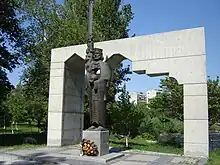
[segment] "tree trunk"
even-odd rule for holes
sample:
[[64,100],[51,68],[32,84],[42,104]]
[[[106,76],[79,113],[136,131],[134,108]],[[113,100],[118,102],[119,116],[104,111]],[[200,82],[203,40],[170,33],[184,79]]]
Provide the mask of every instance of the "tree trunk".
[[38,133],[40,131],[41,125],[41,120],[39,120],[37,121]]
[[4,125],[3,129],[5,130],[6,129],[5,122],[5,115],[4,118]]
[[125,136],[126,144],[126,148],[128,148],[128,136]]
[[15,124],[15,128],[18,132],[17,122]]
[[13,122],[11,125],[11,133],[14,134],[13,126]]

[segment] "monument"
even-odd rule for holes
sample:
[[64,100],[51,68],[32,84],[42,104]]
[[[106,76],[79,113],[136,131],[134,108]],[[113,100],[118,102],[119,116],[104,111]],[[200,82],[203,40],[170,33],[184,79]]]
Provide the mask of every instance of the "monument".
[[[202,26],[197,28],[187,29],[135,37],[94,43],[95,47],[102,48],[103,55],[100,50],[95,51],[98,57],[100,63],[104,58],[110,68],[114,68],[116,64],[126,59],[132,60],[132,71],[138,74],[145,74],[149,76],[155,76],[168,75],[175,78],[179,84],[183,84],[184,90],[184,155],[195,157],[208,157],[209,152],[208,125],[208,110],[207,87],[206,62],[205,37],[205,32]],[[84,109],[85,65],[89,60],[85,59],[85,50],[87,49],[89,56],[89,51],[86,44],[52,49],[51,54],[50,79],[48,116],[48,127],[47,146],[54,146],[72,145],[74,143],[80,143],[85,135],[83,131]],[[105,124],[100,116],[105,115],[99,113],[98,116],[91,116],[97,125],[93,123],[92,131],[86,130],[93,136],[94,131],[102,133],[106,131],[101,131]],[[99,83],[95,83],[97,78],[95,76],[91,82],[95,86],[91,88],[96,89],[95,85],[100,85]],[[103,100],[92,98],[93,101],[99,105]],[[105,99],[103,88],[100,88],[100,93]],[[97,138],[100,142],[101,135],[97,135]],[[103,109],[99,107],[96,112]],[[100,73],[98,69],[96,73]],[[98,92],[95,90],[92,92]]]
[[86,73],[85,80],[85,85],[88,92],[89,102],[89,107],[91,126],[87,130],[83,131],[83,139],[86,139],[92,141],[97,145],[98,149],[99,156],[107,154],[109,150],[108,142],[109,138],[109,132],[106,128],[106,104],[108,89],[111,79],[112,71],[110,67],[106,61],[102,61],[104,60],[103,54],[103,50],[99,48],[94,48],[93,38],[92,31],[92,15],[94,0],[89,0],[89,8],[88,31],[88,40],[86,53],[85,64]]
[[105,118],[106,105],[106,101],[108,88],[110,84],[111,79],[112,71],[110,67],[106,61],[102,61],[104,60],[103,54],[103,50],[99,48],[94,48],[94,46],[92,34],[92,11],[94,0],[89,0],[89,18],[88,29],[89,33],[88,34],[88,42],[87,46],[85,62],[86,76],[85,83],[88,90],[90,116],[91,126],[88,130],[106,131],[105,124],[106,116]]

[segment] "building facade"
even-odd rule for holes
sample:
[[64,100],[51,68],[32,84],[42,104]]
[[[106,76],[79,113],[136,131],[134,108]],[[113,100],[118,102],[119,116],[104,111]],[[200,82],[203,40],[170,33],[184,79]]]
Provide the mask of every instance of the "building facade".
[[146,99],[147,97],[146,101],[148,104],[150,100],[154,98],[158,95],[160,91],[157,89],[151,89],[147,91],[147,94]]
[[156,97],[159,92],[159,90],[155,89],[151,89],[149,90],[145,93],[141,92],[129,92],[130,96],[130,102],[134,102],[135,104],[143,102],[145,103],[149,103],[150,100]]

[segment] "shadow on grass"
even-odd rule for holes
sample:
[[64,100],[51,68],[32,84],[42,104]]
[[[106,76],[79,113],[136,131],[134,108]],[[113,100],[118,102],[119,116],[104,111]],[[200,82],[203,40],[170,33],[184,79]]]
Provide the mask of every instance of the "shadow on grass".
[[109,149],[109,153],[117,153],[127,150],[124,148],[113,148],[115,147]]
[[[149,144],[138,143],[134,142],[129,142],[129,145],[132,146],[144,146],[142,147],[146,146],[149,146]],[[124,147],[125,143],[126,142],[122,142],[109,140],[109,142],[115,144],[120,145]],[[129,149],[128,147],[127,149]],[[130,149],[132,149],[131,147]]]
[[[155,146],[155,145],[162,146],[167,147],[165,146],[169,147],[182,148],[178,146],[173,144],[174,145],[168,144],[163,144],[163,145],[156,143],[144,143],[132,142],[133,141],[129,142],[129,145],[132,146],[139,146],[146,147],[150,145]],[[119,141],[110,140],[109,142],[115,144],[124,146],[122,145],[125,145],[125,142]]]
[[162,145],[157,143],[153,144],[155,143],[143,143],[139,142],[141,143],[135,142],[129,142],[129,146],[127,149],[125,146],[125,142],[110,140],[110,145],[114,148],[118,148],[118,150],[128,150],[133,149],[137,150],[150,151],[155,152],[170,153],[179,154],[183,154],[183,148],[181,148],[169,145]]
[[33,145],[33,143],[38,145],[45,144],[46,144],[47,138],[47,137],[46,133],[35,133],[31,132],[33,133],[29,133],[13,134],[1,134],[0,137],[0,146],[11,146],[20,145],[26,143],[26,144],[31,144],[31,140],[30,143],[27,143],[29,142],[25,139],[33,139],[32,143]]

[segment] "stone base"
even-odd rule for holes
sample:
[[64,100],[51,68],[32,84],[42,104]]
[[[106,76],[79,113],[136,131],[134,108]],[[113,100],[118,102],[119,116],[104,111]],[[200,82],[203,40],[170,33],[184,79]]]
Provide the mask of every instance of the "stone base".
[[109,164],[110,161],[114,161],[116,159],[124,156],[124,153],[109,153],[111,154],[107,154],[102,156],[93,156],[95,157],[91,156],[71,156],[71,159],[68,160],[61,164],[64,165],[74,165],[72,164],[81,165],[105,165]]
[[83,139],[87,139],[88,140],[93,141],[98,148],[99,153],[98,157],[99,156],[105,155],[109,153],[109,131],[90,131],[87,130],[83,131]]

